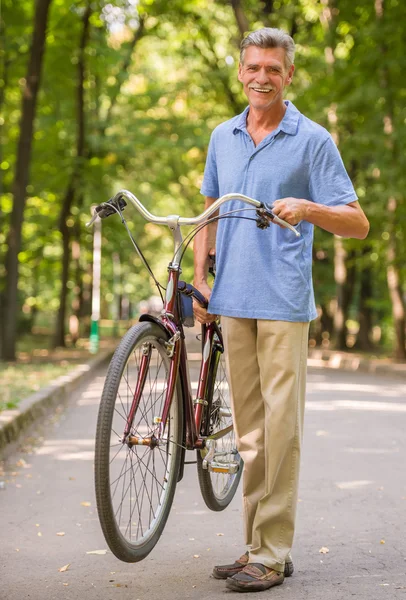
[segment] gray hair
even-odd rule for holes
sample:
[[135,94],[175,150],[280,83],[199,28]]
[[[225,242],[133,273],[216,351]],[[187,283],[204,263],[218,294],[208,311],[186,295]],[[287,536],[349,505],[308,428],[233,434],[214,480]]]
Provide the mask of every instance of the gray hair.
[[247,35],[242,41],[240,45],[240,63],[243,64],[246,47],[253,46],[265,49],[272,48],[283,48],[285,51],[285,65],[288,69],[294,62],[295,48],[295,44],[291,36],[289,35],[283,30],[275,28],[262,28]]

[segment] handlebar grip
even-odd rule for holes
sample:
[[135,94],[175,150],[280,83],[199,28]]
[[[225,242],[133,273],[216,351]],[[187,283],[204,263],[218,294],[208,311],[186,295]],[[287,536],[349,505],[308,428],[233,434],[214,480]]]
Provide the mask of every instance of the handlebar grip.
[[191,296],[197,300],[201,304],[203,308],[208,308],[208,301],[194,286],[183,281],[178,281],[178,290],[182,293],[186,295]]
[[295,237],[300,237],[301,235],[300,233],[295,227],[279,217],[273,213],[272,208],[273,210],[273,205],[271,204],[266,204],[264,203],[263,207],[267,215],[268,216],[277,223],[290,230],[297,236]]

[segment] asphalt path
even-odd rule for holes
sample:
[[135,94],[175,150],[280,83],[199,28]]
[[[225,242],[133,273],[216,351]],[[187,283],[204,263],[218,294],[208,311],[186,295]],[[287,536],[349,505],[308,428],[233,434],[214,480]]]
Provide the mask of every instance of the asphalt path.
[[[162,538],[152,553],[142,563],[128,564],[120,562],[108,551],[98,523],[93,486],[93,452],[96,415],[103,382],[103,373],[98,373],[90,384],[74,397],[65,412],[53,416],[9,455],[0,474],[0,598],[6,600],[178,600],[182,599],[211,600],[237,595],[225,589],[225,584],[210,577],[213,565],[234,560],[244,551],[240,489],[227,510],[221,513],[209,512],[200,496],[195,465],[187,465],[184,479],[178,486],[171,514]],[[291,600],[339,600],[354,597],[361,600],[406,599],[406,381],[386,377],[309,368],[307,406],[297,530],[293,552],[296,573],[280,587],[261,593],[259,597]]]

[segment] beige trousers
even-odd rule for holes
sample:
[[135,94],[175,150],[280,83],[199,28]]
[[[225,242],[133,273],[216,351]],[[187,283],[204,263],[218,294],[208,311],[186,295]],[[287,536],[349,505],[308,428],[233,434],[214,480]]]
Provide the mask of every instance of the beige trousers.
[[309,323],[242,319],[222,316],[221,320],[226,353],[226,359],[238,449],[244,461],[243,480],[243,495],[246,544],[250,547],[249,562],[263,564],[278,571],[283,571],[286,559],[289,555],[293,541],[297,501],[301,444],[303,429]]

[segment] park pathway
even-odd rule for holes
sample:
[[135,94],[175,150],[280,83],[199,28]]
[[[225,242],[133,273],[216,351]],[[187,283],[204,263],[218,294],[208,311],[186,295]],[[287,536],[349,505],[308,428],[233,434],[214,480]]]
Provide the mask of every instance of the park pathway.
[[[31,433],[22,446],[9,455],[0,478],[5,483],[0,490],[0,600],[203,600],[224,599],[236,594],[225,590],[224,583],[209,577],[213,564],[236,559],[243,551],[240,491],[225,513],[210,513],[200,497],[194,464],[187,466],[184,479],[178,486],[171,515],[161,540],[153,552],[141,564],[122,564],[110,553],[93,553],[107,549],[97,519],[93,486],[93,448],[97,407],[103,383],[101,371],[73,400],[64,413],[53,417],[39,430]],[[309,374],[306,421],[297,533],[293,555],[296,569],[294,575],[280,587],[260,594],[261,598],[292,600],[359,600],[406,600],[406,386],[405,380],[311,368]]]

